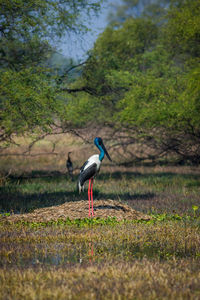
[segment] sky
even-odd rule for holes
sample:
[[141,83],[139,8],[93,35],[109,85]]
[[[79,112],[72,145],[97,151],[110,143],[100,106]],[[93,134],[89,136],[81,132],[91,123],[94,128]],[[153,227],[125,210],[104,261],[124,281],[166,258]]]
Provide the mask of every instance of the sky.
[[87,25],[89,28],[91,30],[87,33],[83,35],[73,34],[67,34],[65,38],[64,37],[59,47],[60,48],[59,50],[64,56],[75,59],[77,61],[83,61],[87,56],[87,51],[93,48],[94,43],[100,33],[102,33],[108,24],[108,15],[112,8],[111,4],[120,2],[120,0],[107,0],[103,5],[100,12],[98,16],[95,15],[91,16],[90,20],[86,20]]

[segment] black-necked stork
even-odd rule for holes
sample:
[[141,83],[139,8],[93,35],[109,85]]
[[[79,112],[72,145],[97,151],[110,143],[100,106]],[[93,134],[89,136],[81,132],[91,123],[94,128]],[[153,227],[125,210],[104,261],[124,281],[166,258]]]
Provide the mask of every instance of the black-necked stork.
[[97,136],[94,140],[94,144],[96,145],[100,152],[100,154],[92,155],[83,165],[80,169],[80,174],[78,180],[78,185],[79,193],[84,190],[84,183],[88,180],[89,180],[88,191],[89,213],[89,218],[90,216],[90,201],[91,199],[92,216],[94,216],[93,205],[93,180],[95,175],[99,172],[102,161],[104,159],[105,153],[106,155],[110,161],[112,161],[103,143],[103,142],[102,138],[98,137]]
[[72,180],[73,178],[73,165],[72,161],[70,157],[71,152],[68,152],[68,158],[66,162],[66,166],[68,170],[69,175],[71,178]]

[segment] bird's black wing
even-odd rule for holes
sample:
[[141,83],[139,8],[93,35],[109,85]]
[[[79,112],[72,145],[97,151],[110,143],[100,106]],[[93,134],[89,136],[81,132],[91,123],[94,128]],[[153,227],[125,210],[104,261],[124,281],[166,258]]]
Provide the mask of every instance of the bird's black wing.
[[84,183],[84,182],[91,178],[96,174],[97,170],[97,165],[98,164],[94,163],[93,164],[89,166],[89,167],[84,170],[83,169],[85,165],[85,164],[83,165],[81,169],[83,170],[81,171],[79,176],[79,180],[81,187]]
[[88,159],[81,167],[80,169],[80,173],[83,172],[84,168],[88,163]]

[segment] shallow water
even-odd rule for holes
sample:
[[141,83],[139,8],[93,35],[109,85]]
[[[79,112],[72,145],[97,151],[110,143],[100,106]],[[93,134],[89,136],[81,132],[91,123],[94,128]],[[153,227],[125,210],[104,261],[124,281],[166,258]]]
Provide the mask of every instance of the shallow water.
[[[21,267],[25,267],[37,265],[42,265],[61,266],[67,264],[88,263],[86,262],[94,261],[94,244],[90,242],[87,246],[86,244],[76,246],[74,245],[66,249],[66,245],[57,243],[49,247],[48,245],[40,247],[40,245],[34,245],[36,251],[33,251],[30,247],[29,252],[27,248],[19,249],[15,252],[7,250],[2,256],[0,260],[0,267],[11,267],[16,266]],[[96,261],[98,258],[96,256]]]

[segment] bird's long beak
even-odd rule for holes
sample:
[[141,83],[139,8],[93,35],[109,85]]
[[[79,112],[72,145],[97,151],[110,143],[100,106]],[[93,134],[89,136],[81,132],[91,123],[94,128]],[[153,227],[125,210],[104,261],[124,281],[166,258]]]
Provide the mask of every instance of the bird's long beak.
[[106,155],[110,161],[112,161],[103,143],[102,142],[102,147]]

